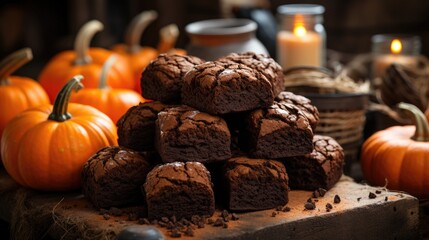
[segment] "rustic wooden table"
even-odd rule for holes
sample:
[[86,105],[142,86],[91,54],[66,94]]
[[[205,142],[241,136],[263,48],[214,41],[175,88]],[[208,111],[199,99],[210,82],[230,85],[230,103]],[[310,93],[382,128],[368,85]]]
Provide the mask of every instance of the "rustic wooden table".
[[[305,210],[304,205],[312,193],[307,191],[291,191],[289,196],[290,200],[287,206],[292,209],[288,212],[279,212],[273,217],[274,209],[247,213],[238,213],[239,220],[228,222],[228,228],[216,227],[209,225],[194,231],[195,235],[192,239],[339,239],[416,239],[421,238],[419,231],[419,203],[417,199],[409,195],[355,183],[351,178],[343,176],[334,188],[327,192],[325,196],[318,198],[315,210]],[[0,174],[0,218],[11,223],[11,235],[18,239],[39,239],[46,236],[56,239],[113,239],[124,227],[132,225],[139,225],[137,220],[129,218],[126,214],[107,218],[94,209],[79,192],[57,193],[46,193],[29,190],[19,186],[1,169]],[[124,212],[142,210],[140,207],[122,209]],[[325,205],[330,202],[333,206],[333,210],[327,213]],[[341,203],[334,204],[334,195],[340,195]],[[159,228],[168,239],[169,233],[166,228]],[[376,198],[369,199],[369,192],[376,193]],[[212,218],[217,218],[220,214],[219,209]],[[186,239],[189,237],[181,236]]]

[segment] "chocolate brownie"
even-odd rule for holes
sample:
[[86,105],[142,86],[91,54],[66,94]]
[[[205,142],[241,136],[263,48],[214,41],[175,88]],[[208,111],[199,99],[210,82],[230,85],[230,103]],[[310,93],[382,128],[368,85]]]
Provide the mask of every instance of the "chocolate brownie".
[[230,159],[231,155],[230,145],[231,143],[231,136],[226,123],[222,118],[205,113],[184,105],[176,108],[170,108],[166,111],[162,111],[158,114],[158,118],[156,122],[156,147],[161,157],[164,162],[173,162],[177,161],[184,162],[192,161],[199,162],[207,162]]
[[160,102],[155,101],[151,102],[140,103],[139,105],[131,107],[118,121],[117,124],[118,141],[119,145],[138,151],[148,151],[155,150],[154,144],[155,138],[155,122],[158,117],[158,112],[175,105],[167,105]]
[[156,59],[152,60],[142,73],[141,80],[141,84],[142,96],[147,99],[155,100],[167,103],[176,103],[180,102],[182,82],[185,74],[193,67],[204,62],[203,60],[197,57],[172,54],[160,54]]
[[147,176],[147,179],[144,185],[144,191],[148,208],[148,217],[152,219],[159,219],[163,217],[170,217],[174,216],[178,219],[185,218],[189,219],[194,215],[204,216],[205,215],[211,216],[214,212],[215,208],[214,203],[214,193],[212,188],[211,177],[205,166],[197,162],[174,162],[156,166]]
[[273,102],[274,97],[271,84],[263,74],[242,64],[231,63],[227,63],[216,61],[211,61],[196,66],[189,71],[185,76],[182,88],[182,103],[193,107],[199,110],[212,114],[224,114],[232,112],[238,112],[256,109],[257,108],[270,106]]
[[96,208],[107,208],[120,206],[142,202],[144,199],[140,191],[141,185],[146,181],[146,176],[152,167],[144,154],[125,148],[114,146],[109,146],[101,149],[96,153],[84,164],[81,176],[82,180],[82,188],[84,194]]
[[309,153],[314,149],[312,144],[313,134],[312,130],[307,119],[299,108],[293,104],[281,102],[276,102],[268,108],[255,110],[248,114],[245,127],[246,129],[240,136],[240,145],[245,147],[253,157],[270,159],[275,158],[279,158],[302,155]]
[[237,157],[227,161],[224,167],[224,178],[226,189],[228,209],[235,211],[249,211],[273,208],[284,205],[288,202],[288,193],[289,189],[288,184],[288,176],[285,167],[281,162],[273,160],[253,159],[245,157]]
[[299,107],[302,112],[307,118],[312,128],[313,132],[316,128],[319,122],[319,114],[318,110],[316,106],[312,105],[311,100],[303,96],[299,95],[295,95],[295,94],[291,92],[283,91],[274,99],[278,102],[284,102],[292,104],[294,104],[298,107]]
[[290,189],[314,190],[320,188],[328,190],[333,187],[342,175],[344,162],[344,153],[342,147],[332,138],[328,136],[315,135],[313,140],[314,150],[309,154],[284,159],[283,161],[288,171]]
[[240,63],[245,65],[262,73],[267,79],[267,80],[271,82],[274,96],[277,96],[284,88],[284,76],[282,67],[272,58],[264,54],[257,54],[253,52],[245,52],[243,53],[233,53],[226,56],[222,58],[218,59],[218,61],[225,62],[229,62]]

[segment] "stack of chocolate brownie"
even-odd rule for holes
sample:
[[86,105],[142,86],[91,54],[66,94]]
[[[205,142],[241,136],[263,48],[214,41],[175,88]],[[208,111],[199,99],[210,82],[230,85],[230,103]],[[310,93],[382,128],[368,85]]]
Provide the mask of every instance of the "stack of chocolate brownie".
[[[283,72],[280,66],[271,58],[265,55],[248,52],[239,54],[234,53],[217,60],[208,62],[192,56],[162,54],[150,63],[143,72],[141,80],[142,96],[153,101],[140,104],[129,109],[117,123],[120,146],[131,150],[149,152],[151,165],[156,165],[148,174],[142,186],[142,192],[148,207],[149,218],[158,218],[174,216],[188,218],[194,215],[213,215],[216,198],[225,200],[215,204],[237,211],[249,211],[267,209],[287,204],[289,188],[314,190],[321,187],[327,189],[331,188],[341,176],[344,156],[341,146],[332,138],[314,135],[319,119],[318,111],[307,98],[283,91]],[[84,183],[88,193],[95,183],[86,177]],[[101,199],[92,195],[91,200]],[[110,198],[105,194],[101,198]],[[111,171],[105,167],[104,171]]]

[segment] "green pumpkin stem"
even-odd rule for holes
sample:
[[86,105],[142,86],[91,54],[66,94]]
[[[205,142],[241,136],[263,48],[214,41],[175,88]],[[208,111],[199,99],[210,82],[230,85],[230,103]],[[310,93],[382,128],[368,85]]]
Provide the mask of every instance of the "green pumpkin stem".
[[104,89],[109,87],[107,84],[107,80],[108,72],[111,67],[117,58],[115,54],[112,54],[105,62],[103,65],[101,72],[101,74],[99,84],[99,89]]
[[92,60],[88,53],[89,47],[90,47],[90,43],[94,35],[98,32],[102,30],[104,26],[103,25],[100,21],[96,20],[92,20],[83,25],[80,29],[75,40],[74,45],[74,49],[76,53],[76,58],[74,62],[75,65],[84,65],[88,64],[92,62]]
[[50,114],[48,118],[49,120],[53,120],[59,122],[63,122],[71,118],[71,114],[67,112],[70,97],[73,90],[78,91],[84,86],[80,83],[84,76],[80,75],[76,75],[64,85],[56,97],[53,107],[52,113]]
[[424,114],[420,109],[413,105],[408,103],[401,102],[396,106],[401,109],[405,110],[411,113],[414,119],[416,128],[414,135],[412,136],[412,140],[425,142],[429,141],[429,125],[425,115]]
[[9,79],[10,75],[22,66],[28,62],[33,59],[33,57],[32,52],[30,48],[24,48],[14,52],[3,59],[0,63],[0,86],[9,85],[10,83]]
[[141,13],[135,17],[133,19],[127,28],[126,34],[125,37],[125,43],[127,47],[127,51],[130,53],[135,53],[139,51],[141,47],[140,44],[140,39],[143,32],[151,22],[155,20],[158,16],[156,11],[151,10],[149,11],[145,11]]

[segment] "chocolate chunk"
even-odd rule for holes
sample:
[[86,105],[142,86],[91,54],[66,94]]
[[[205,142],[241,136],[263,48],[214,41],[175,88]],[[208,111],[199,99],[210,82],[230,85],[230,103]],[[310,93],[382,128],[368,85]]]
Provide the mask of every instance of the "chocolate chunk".
[[274,217],[277,215],[277,212],[273,211],[275,212],[272,212],[271,216]]
[[306,210],[314,210],[316,207],[314,203],[310,202],[306,202],[304,206]]
[[185,233],[183,233],[187,236],[193,237],[194,236],[194,232],[192,228],[191,227],[187,227]]
[[223,226],[224,222],[223,219],[219,218],[217,219],[216,220],[213,224],[213,226],[218,227],[219,226]]
[[369,199],[375,199],[377,197],[376,194],[375,194],[372,192],[370,192],[369,195]]
[[381,194],[381,191],[380,190],[376,190],[375,193],[377,194]]
[[291,211],[291,208],[286,206],[286,208],[285,206],[282,210],[283,212],[287,212]]
[[341,199],[339,195],[335,195],[334,198],[334,203],[337,204],[341,202]]
[[333,208],[332,204],[328,203],[326,205],[326,209],[328,212],[333,209]]
[[388,201],[388,197],[386,195],[385,200],[386,201]]
[[234,221],[239,220],[239,218],[237,214],[233,213],[232,212],[231,219]]
[[361,199],[361,197],[358,197],[357,199],[358,203]]

